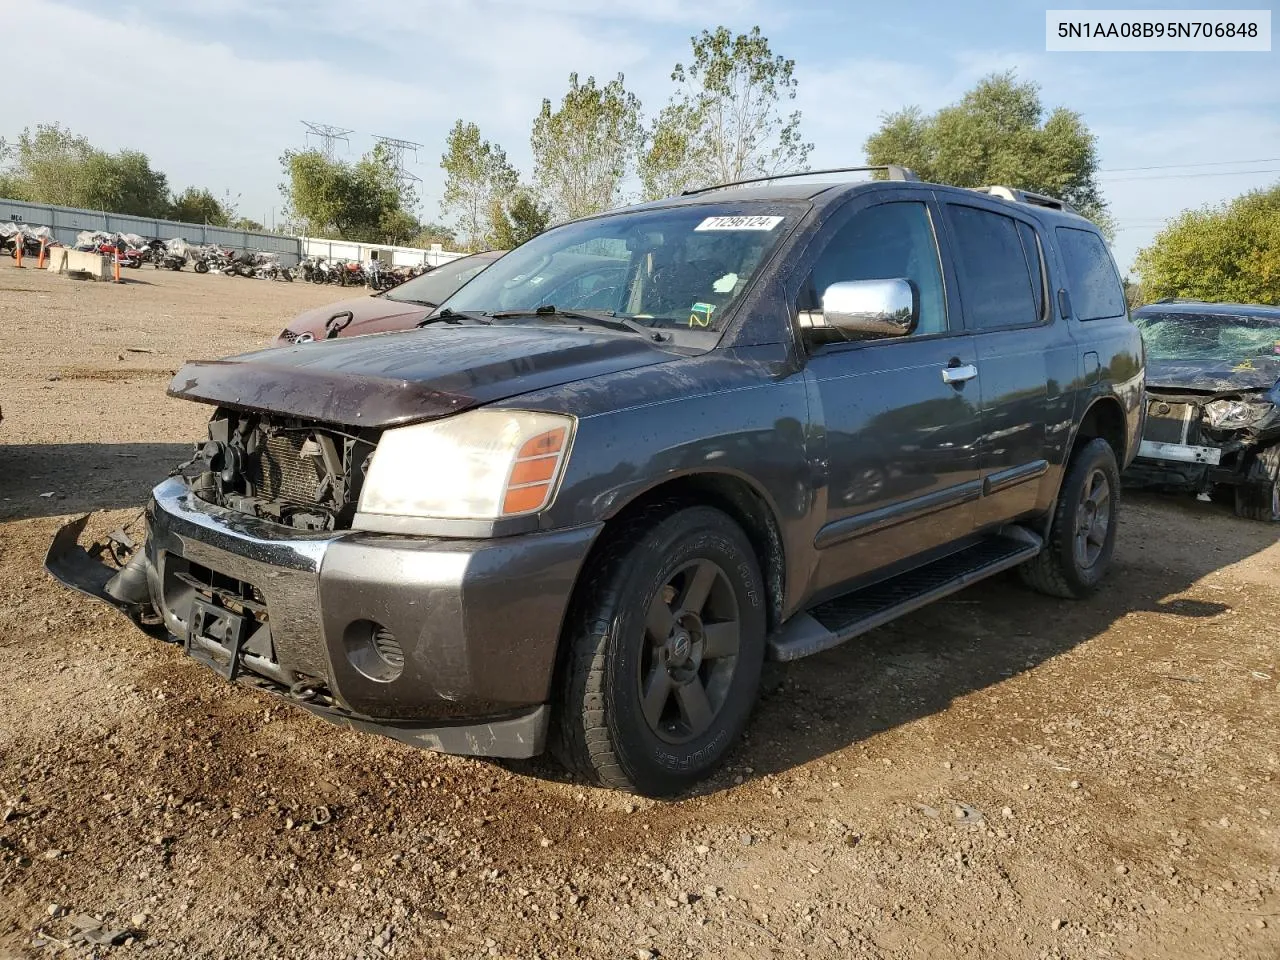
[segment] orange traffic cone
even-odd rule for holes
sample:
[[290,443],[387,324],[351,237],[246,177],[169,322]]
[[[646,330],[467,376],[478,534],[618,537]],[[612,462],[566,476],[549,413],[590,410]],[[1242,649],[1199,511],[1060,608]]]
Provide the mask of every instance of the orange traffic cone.
[[15,237],[15,254],[16,266],[20,268],[23,266],[23,253],[24,243],[21,234],[17,234]]
[[119,283],[121,282],[120,262],[118,249],[113,256],[113,264],[114,282]]
[[38,269],[44,270],[46,256],[46,242],[44,238],[41,238],[38,260]]

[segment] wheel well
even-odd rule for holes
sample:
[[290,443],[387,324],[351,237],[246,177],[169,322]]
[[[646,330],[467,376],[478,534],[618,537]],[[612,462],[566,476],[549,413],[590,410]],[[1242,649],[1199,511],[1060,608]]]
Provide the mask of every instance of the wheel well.
[[1096,400],[1086,413],[1077,432],[1076,444],[1096,438],[1103,438],[1112,447],[1118,464],[1124,465],[1127,442],[1125,417],[1119,402],[1109,396]]
[[698,474],[675,478],[649,490],[628,504],[606,522],[605,529],[597,540],[597,547],[608,540],[611,530],[621,526],[627,519],[658,502],[669,502],[676,507],[703,505],[714,507],[729,515],[742,529],[753,549],[765,581],[767,595],[768,626],[771,631],[780,623],[784,600],[785,573],[784,556],[780,529],[769,505],[751,485],[742,479],[726,474]]

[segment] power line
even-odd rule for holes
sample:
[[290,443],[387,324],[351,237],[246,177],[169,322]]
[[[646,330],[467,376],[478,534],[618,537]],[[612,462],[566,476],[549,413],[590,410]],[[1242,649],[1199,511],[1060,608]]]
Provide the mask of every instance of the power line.
[[1264,158],[1244,160],[1234,160],[1176,164],[1147,166],[1124,168],[1100,168],[1098,173],[1128,172],[1152,170],[1177,169],[1186,168],[1240,164],[1280,162],[1280,157],[1276,158]]
[[348,137],[354,130],[342,128],[333,125],[301,121],[307,130],[306,135],[308,142],[311,135],[319,138],[321,142],[321,151],[328,161],[334,159],[334,144],[340,140],[347,144],[349,150],[350,145]]
[[1222,176],[1255,175],[1280,173],[1280,168],[1231,171],[1217,171],[1205,173],[1163,174],[1152,176],[1135,176],[1114,178],[1108,179],[1107,183],[1131,182],[1129,181],[1196,178]]

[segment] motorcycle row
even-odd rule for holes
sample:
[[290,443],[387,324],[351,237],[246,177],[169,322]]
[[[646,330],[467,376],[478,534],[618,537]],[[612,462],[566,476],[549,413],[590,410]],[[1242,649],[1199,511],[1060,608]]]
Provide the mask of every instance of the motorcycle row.
[[[98,253],[118,259],[122,267],[136,269],[149,262],[157,269],[182,271],[189,263],[197,274],[218,273],[223,275],[291,282],[297,279],[305,282],[367,287],[374,290],[388,290],[431,269],[427,266],[389,267],[374,259],[368,263],[314,256],[305,257],[293,268],[282,266],[277,253],[245,250],[238,252],[213,245],[196,245],[179,238],[168,240],[143,238],[139,235],[101,231],[83,231],[77,235],[73,249]],[[20,246],[24,257],[36,257],[41,249],[59,245],[48,227],[36,227],[26,224],[0,222],[0,252],[16,257]]]
[[74,248],[119,258],[122,266],[136,269],[149,262],[157,269],[180,271],[190,263],[196,273],[220,273],[226,275],[288,281],[294,280],[291,271],[280,264],[278,254],[259,251],[234,251],[213,245],[194,245],[178,237],[170,240],[147,239],[135,234],[119,234],[100,231],[84,231],[77,236]]
[[375,290],[388,290],[407,280],[426,272],[431,268],[424,266],[398,267],[387,267],[378,260],[372,260],[367,263],[342,259],[331,259],[315,256],[303,257],[294,270],[295,279],[321,284],[327,283],[343,286],[365,286]]

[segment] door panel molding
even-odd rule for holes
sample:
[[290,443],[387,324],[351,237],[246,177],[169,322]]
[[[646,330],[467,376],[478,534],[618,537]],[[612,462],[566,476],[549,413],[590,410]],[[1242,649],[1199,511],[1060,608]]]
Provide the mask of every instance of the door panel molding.
[[972,480],[937,491],[826,524],[818,532],[814,542],[817,549],[824,549],[861,536],[881,531],[897,525],[915,520],[943,510],[977,500],[983,494],[983,483],[979,480]]
[[1049,465],[1047,460],[1041,459],[989,474],[982,481],[982,492],[984,496],[990,495],[1005,490],[1022,483],[1037,479],[1047,472]]

